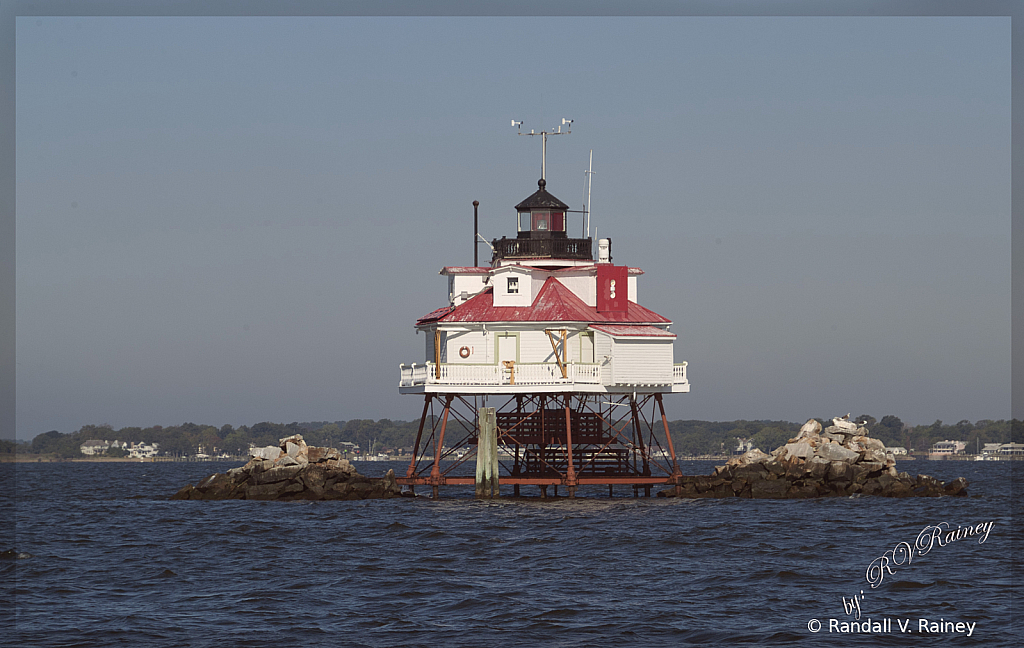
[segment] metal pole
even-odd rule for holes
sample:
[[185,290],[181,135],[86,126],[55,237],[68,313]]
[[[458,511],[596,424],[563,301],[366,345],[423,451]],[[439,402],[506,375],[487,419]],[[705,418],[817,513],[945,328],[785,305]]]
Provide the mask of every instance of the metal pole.
[[676,496],[681,496],[682,492],[681,481],[680,479],[682,475],[681,470],[678,465],[669,429],[661,395],[660,393],[656,393],[655,398],[659,407],[665,433],[672,461],[673,469],[672,477],[675,479],[675,492]]
[[593,152],[591,148],[590,155],[590,160],[588,174],[588,188],[587,195],[585,220],[586,234],[586,238],[589,238],[590,224],[591,200],[592,168],[592,160]]
[[427,394],[425,397],[424,407],[419,426],[411,460],[407,473],[407,477],[412,477],[414,472],[423,430],[428,411],[432,398],[432,394]]
[[451,403],[454,397],[451,395],[446,395],[445,405],[440,432],[438,437],[435,451],[434,464],[431,470],[432,492],[433,499],[437,499],[439,496],[440,475],[439,464],[446,428],[447,421]]
[[473,237],[474,245],[473,247],[474,251],[474,267],[479,267],[478,258],[478,237],[479,233],[478,222],[478,211],[479,201],[475,200],[473,201],[474,211],[474,239]]
[[546,141],[547,133],[542,131],[542,174],[541,172],[542,179],[546,179]]
[[634,433],[641,455],[642,461],[642,474],[646,476],[650,474],[648,454],[648,448],[645,447],[643,439],[643,428],[636,401],[635,396],[630,398],[630,404],[633,421]]
[[576,491],[576,476],[573,458],[573,444],[571,430],[570,398],[567,394],[565,402],[565,422],[568,466],[567,467],[567,482],[569,497],[575,499]]

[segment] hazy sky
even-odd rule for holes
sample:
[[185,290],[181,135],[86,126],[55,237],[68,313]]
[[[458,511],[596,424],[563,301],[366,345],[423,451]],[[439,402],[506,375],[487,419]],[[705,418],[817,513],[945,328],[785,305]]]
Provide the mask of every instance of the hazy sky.
[[806,419],[813,416],[895,414],[908,423],[1010,418],[1010,18],[742,18],[180,18],[18,17],[16,24],[16,405],[17,437],[105,422],[114,426],[418,417],[422,399],[398,394],[399,365],[425,359],[413,320],[447,301],[441,266],[472,264],[472,200],[480,200],[481,231],[489,238],[515,234],[514,205],[534,191],[541,161],[539,138],[516,137],[511,118],[539,131],[572,117],[573,133],[548,141],[548,190],[576,210],[581,206],[587,157],[594,149],[593,226],[612,239],[615,262],[641,267],[639,302],[675,321],[676,361],[688,360],[692,392],[665,399],[670,419]]

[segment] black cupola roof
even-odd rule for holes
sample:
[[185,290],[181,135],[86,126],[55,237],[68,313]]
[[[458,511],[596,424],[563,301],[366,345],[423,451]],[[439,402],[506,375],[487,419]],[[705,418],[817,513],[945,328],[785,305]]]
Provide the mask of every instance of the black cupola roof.
[[567,211],[570,207],[546,191],[545,187],[547,182],[542,178],[538,182],[539,189],[534,193],[516,206],[515,209],[520,212],[544,209],[559,211]]

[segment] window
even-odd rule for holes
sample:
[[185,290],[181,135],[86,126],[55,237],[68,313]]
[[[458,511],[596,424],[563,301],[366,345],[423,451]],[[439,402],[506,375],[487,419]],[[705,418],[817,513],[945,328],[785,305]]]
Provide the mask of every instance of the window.
[[565,216],[564,212],[552,212],[550,219],[550,229],[553,231],[565,231]]
[[527,211],[522,212],[518,212],[518,231],[530,231],[531,227],[531,213]]
[[518,294],[519,290],[519,285],[517,277],[510,277],[507,281],[507,294]]
[[545,211],[541,212],[532,212],[532,229],[535,231],[547,231],[549,228],[549,212]]

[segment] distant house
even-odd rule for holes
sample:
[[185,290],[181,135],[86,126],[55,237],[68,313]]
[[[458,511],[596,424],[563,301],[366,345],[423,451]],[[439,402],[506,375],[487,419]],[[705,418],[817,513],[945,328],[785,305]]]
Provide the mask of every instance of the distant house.
[[949,456],[962,454],[966,447],[966,444],[960,441],[943,440],[945,441],[936,442],[930,449],[929,454],[929,458],[939,458]]
[[1024,444],[1020,443],[1008,443],[1000,446],[998,450],[998,455],[1002,457],[1020,457],[1024,456]]
[[92,439],[94,440],[89,440],[80,446],[80,450],[83,455],[91,456],[105,453],[110,446],[110,442],[104,440],[100,440]]
[[736,448],[733,450],[733,454],[737,455],[741,455],[745,453],[754,448],[754,442],[750,439],[741,438],[737,437],[738,444]]
[[908,453],[905,447],[900,446],[898,447],[885,447],[884,451],[888,454],[897,455],[907,455]]
[[999,454],[999,450],[1003,444],[997,443],[985,443],[980,453],[984,456],[995,456]]
[[125,443],[124,446],[128,453],[128,456],[134,458],[149,458],[155,456],[158,452],[158,448],[159,444],[155,443],[151,444],[139,443],[133,443],[131,444]]

